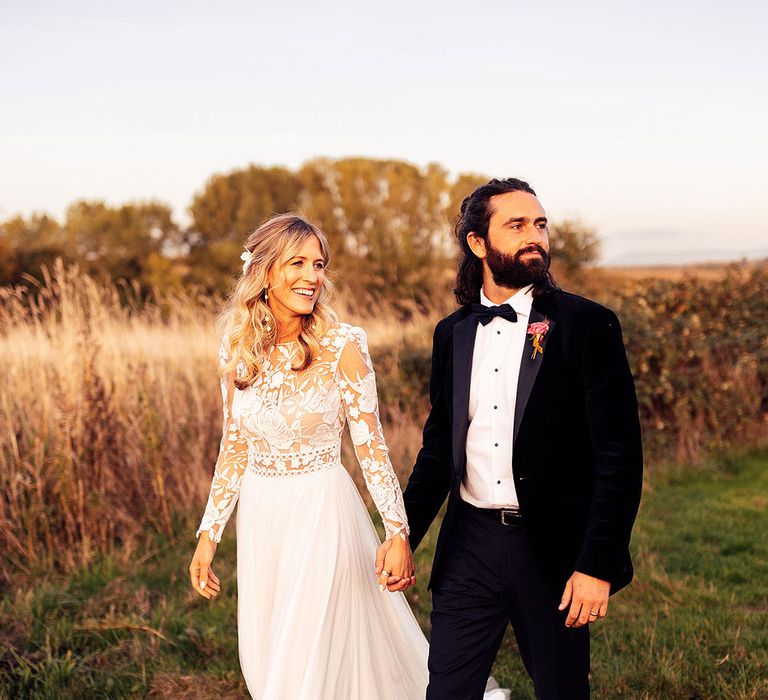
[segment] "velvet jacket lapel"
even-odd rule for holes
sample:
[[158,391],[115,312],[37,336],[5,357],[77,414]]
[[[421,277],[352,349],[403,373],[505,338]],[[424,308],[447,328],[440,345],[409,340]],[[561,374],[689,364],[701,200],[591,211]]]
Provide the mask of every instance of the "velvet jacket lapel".
[[468,313],[467,317],[457,323],[453,329],[453,390],[452,431],[453,465],[458,474],[462,474],[464,469],[466,457],[466,440],[468,428],[468,408],[473,354],[478,322],[474,314]]
[[[534,355],[532,337],[526,333],[526,341],[524,345],[521,361],[517,387],[514,421],[513,446],[517,437],[525,410],[544,357],[543,352]],[[531,311],[529,323],[535,323],[540,322],[547,318],[549,325],[549,329],[542,339],[541,344],[542,351],[546,351],[546,344],[555,326],[555,321],[550,317],[546,317],[544,313],[536,308],[536,299]]]

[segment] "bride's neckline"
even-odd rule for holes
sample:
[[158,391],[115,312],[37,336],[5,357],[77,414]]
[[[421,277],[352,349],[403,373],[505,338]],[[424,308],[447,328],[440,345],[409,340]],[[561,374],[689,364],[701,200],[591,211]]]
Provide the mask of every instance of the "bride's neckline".
[[[282,347],[294,345],[298,345],[300,338],[296,337],[295,339],[277,343],[279,342],[272,343],[272,347]],[[330,328],[327,330],[331,330]]]
[[294,339],[292,340],[272,344],[276,347],[287,346],[299,343],[298,339]]

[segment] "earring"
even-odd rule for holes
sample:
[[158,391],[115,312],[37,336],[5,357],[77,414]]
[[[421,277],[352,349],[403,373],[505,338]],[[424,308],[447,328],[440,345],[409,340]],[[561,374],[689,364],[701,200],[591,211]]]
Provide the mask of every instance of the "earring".
[[265,287],[264,290],[264,301],[268,301],[269,296],[268,295],[268,287]]

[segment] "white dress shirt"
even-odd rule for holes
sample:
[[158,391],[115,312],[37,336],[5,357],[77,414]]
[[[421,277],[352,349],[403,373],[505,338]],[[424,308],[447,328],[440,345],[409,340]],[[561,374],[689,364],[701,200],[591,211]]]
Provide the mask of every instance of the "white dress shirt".
[[[466,446],[466,472],[459,491],[462,499],[479,508],[498,508],[517,507],[518,503],[512,470],[513,430],[517,388],[521,360],[525,343],[533,298],[530,286],[520,290],[504,302],[513,307],[518,315],[518,321],[514,323],[497,316],[486,325],[478,324],[473,354],[468,411],[469,422]],[[480,302],[486,306],[495,306],[480,289]]]

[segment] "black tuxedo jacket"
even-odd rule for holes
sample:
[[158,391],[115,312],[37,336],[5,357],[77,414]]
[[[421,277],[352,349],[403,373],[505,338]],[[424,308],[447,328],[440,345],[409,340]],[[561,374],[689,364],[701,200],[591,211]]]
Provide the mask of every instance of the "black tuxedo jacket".
[[[512,470],[521,512],[526,521],[537,561],[559,595],[572,572],[578,571],[610,582],[612,593],[627,585],[634,575],[628,547],[640,499],[642,480],[642,444],[634,384],[625,353],[619,322],[614,312],[588,299],[553,289],[534,299],[529,323],[548,319],[550,327],[542,342],[543,353],[534,357],[531,336],[527,335],[522,357],[507,358],[520,364],[513,432]],[[469,388],[477,321],[467,305],[440,321],[434,330],[430,389],[431,410],[423,430],[423,443],[404,493],[412,547],[416,549],[448,495],[447,511],[439,533],[429,588],[439,583],[441,563],[450,548],[461,483],[465,473]]]

